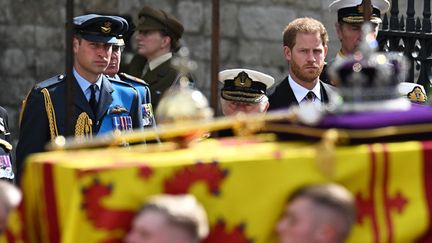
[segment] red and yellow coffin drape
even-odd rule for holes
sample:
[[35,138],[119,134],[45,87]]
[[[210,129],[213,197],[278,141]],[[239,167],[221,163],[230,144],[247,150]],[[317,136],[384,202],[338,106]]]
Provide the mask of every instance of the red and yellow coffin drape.
[[263,243],[276,242],[273,229],[283,208],[286,197],[295,189],[303,184],[332,181],[343,184],[356,196],[358,219],[348,242],[432,242],[432,142],[407,142],[337,147],[333,152],[324,150],[315,144],[274,142],[259,142],[253,139],[209,140],[187,149],[161,152],[147,152],[145,147],[138,146],[131,148],[113,148],[73,151],[60,151],[38,154],[30,158],[21,185],[24,195],[24,199],[19,209],[12,214],[4,240],[10,242],[65,243],[88,242],[121,242],[129,227],[134,214],[149,195],[160,193],[192,193],[202,202],[208,213],[212,231],[205,243],[241,243],[245,242]]

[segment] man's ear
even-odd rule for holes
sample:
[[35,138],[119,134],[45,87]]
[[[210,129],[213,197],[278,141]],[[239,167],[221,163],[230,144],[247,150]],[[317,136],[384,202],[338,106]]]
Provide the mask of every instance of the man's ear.
[[162,47],[164,48],[169,47],[169,46],[171,43],[171,37],[167,36],[164,36],[162,40]]
[[77,53],[79,47],[78,47],[80,44],[80,39],[76,37],[73,38],[73,44],[72,42],[73,48],[73,52],[76,53]]
[[288,46],[284,46],[283,49],[284,55],[286,60],[289,61],[291,60],[291,50]]
[[269,106],[269,102],[267,101],[263,110],[263,112],[266,112],[268,110]]

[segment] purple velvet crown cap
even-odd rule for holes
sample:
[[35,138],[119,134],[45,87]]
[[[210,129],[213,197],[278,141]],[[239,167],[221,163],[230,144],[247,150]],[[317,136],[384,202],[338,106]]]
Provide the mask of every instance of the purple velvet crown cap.
[[382,53],[375,53],[366,58],[360,53],[358,53],[345,61],[335,68],[335,81],[338,83],[344,102],[364,102],[389,100],[399,98],[398,89],[398,84],[404,80],[405,74],[405,61],[403,57],[393,53],[384,54]]
[[366,25],[363,30],[364,36],[360,46],[360,50],[342,60],[336,61],[329,69],[330,78],[338,85],[342,101],[337,110],[344,111],[359,111],[382,110],[392,110],[392,108],[399,109],[401,108],[408,109],[410,104],[402,100],[398,92],[398,87],[399,83],[405,81],[407,73],[408,63],[405,57],[396,53],[388,53],[376,52],[377,42]]

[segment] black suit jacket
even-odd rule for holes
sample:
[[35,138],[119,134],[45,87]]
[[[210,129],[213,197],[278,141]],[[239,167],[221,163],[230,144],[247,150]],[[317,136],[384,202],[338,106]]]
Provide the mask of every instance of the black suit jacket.
[[[270,96],[269,94],[269,110],[274,110],[283,108],[287,108],[293,105],[300,105],[297,101],[293,91],[290,85],[287,76],[282,82],[281,81]],[[334,87],[321,81],[320,82],[322,93],[322,99],[324,103],[328,103],[330,99],[329,97],[333,97],[337,95],[337,91]]]

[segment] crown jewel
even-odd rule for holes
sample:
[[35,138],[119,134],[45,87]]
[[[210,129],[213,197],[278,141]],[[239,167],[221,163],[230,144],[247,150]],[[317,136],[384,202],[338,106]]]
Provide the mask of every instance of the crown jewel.
[[401,100],[397,85],[405,79],[407,71],[407,62],[404,56],[394,53],[386,53],[376,52],[377,46],[377,42],[373,34],[370,24],[363,24],[363,39],[360,45],[360,50],[343,60],[336,61],[329,69],[331,79],[336,83],[339,88],[342,99],[341,110],[355,111],[378,110],[397,108],[405,107],[410,104],[401,106],[393,102],[400,102],[405,104],[405,100]]

